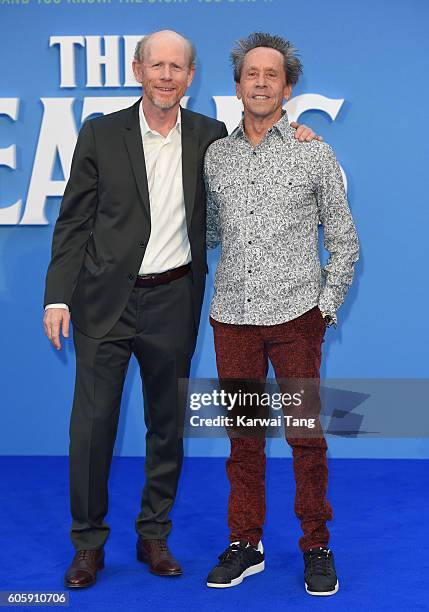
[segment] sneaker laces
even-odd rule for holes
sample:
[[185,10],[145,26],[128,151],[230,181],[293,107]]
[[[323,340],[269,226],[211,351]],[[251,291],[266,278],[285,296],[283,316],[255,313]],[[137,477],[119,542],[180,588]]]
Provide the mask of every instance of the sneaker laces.
[[222,564],[227,567],[232,567],[236,565],[236,563],[241,561],[241,553],[251,544],[247,544],[236,542],[229,545],[227,549],[218,557]]
[[322,548],[312,549],[309,552],[308,559],[310,566],[310,571],[315,574],[326,575],[326,576],[330,574],[330,563],[329,563],[331,554],[330,549]]

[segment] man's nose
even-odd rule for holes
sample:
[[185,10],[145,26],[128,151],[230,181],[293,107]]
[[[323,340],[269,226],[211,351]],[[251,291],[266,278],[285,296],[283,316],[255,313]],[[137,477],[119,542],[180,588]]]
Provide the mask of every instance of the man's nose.
[[163,66],[161,73],[161,79],[164,80],[171,80],[172,76],[171,68],[168,66]]
[[256,83],[256,87],[260,88],[264,88],[267,86],[266,79],[264,75],[259,75],[257,78]]

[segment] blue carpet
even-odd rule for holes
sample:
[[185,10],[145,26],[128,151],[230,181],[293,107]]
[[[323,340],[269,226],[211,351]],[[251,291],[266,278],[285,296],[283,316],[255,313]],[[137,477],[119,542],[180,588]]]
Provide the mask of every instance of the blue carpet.
[[[106,568],[101,572],[96,586],[86,590],[70,592],[70,609],[101,611],[140,610],[210,612],[236,610],[239,606],[244,610],[289,610],[302,612],[307,610],[366,611],[429,610],[428,509],[429,505],[428,462],[424,460],[376,460],[330,459],[330,498],[336,518],[330,525],[332,548],[335,554],[340,583],[339,594],[326,598],[309,597],[302,588],[303,562],[297,543],[300,532],[293,510],[294,483],[290,459],[270,459],[267,467],[268,513],[264,543],[266,551],[266,571],[247,579],[238,587],[222,590],[207,589],[204,579],[227,543],[226,517],[227,485],[223,459],[186,458],[177,501],[173,515],[174,528],[169,542],[173,551],[183,564],[185,573],[179,578],[161,578],[153,576],[135,558],[134,519],[138,509],[143,475],[143,458],[114,458],[110,484],[110,511],[108,519],[112,532],[106,547]],[[1,531],[0,562],[0,590],[63,591],[63,573],[73,554],[68,534],[69,526],[67,459],[63,457],[1,457],[0,521]]]

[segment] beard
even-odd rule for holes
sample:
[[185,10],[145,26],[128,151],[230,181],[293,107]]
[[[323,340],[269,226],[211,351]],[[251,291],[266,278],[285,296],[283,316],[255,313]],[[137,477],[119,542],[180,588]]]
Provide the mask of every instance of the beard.
[[175,91],[171,97],[166,99],[158,95],[156,91],[149,89],[145,90],[145,94],[149,99],[155,107],[164,110],[168,110],[174,107],[179,103],[185,92],[184,90]]
[[160,109],[167,110],[172,108],[177,105],[181,98],[168,101],[162,101],[156,98],[151,98],[151,100],[154,105],[155,106]]

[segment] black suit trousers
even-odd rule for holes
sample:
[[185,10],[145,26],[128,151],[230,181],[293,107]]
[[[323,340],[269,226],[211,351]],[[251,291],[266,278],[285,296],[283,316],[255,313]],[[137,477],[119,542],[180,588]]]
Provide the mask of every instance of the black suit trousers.
[[108,508],[108,479],[117,430],[122,391],[131,354],[136,355],[140,368],[144,401],[144,416],[147,429],[146,440],[145,483],[142,494],[141,507],[134,526],[142,539],[167,538],[172,526],[169,514],[174,501],[183,458],[183,442],[179,433],[183,424],[185,406],[180,405],[178,391],[178,378],[189,378],[190,364],[196,341],[196,331],[192,300],[192,276],[190,272],[186,276],[166,284],[148,288],[134,288],[122,315],[108,334],[101,338],[92,338],[85,335],[75,327],[73,331],[76,356],[76,381],[70,425],[70,494],[72,519],[71,538],[76,550],[101,548],[109,536],[109,528],[105,521]]

